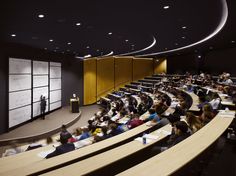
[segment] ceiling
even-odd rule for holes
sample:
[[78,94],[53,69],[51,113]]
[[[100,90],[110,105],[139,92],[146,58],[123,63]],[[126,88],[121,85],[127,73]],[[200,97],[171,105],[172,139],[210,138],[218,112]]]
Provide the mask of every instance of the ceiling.
[[[236,26],[234,22],[236,19],[236,4],[235,0],[137,0],[79,0],[42,0],[38,1],[28,0],[5,0],[1,2],[0,11],[0,41],[12,43],[18,43],[38,48],[63,54],[72,54],[78,57],[90,56],[123,55],[132,55],[146,57],[152,57],[165,54],[179,54],[185,52],[191,52],[211,50],[228,47],[235,47],[236,35]],[[39,15],[44,15],[41,19]]]

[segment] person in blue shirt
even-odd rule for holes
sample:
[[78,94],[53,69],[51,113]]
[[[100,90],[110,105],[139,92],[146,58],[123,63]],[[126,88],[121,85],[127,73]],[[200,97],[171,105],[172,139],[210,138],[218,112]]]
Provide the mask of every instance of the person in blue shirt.
[[155,119],[157,121],[161,120],[160,119],[157,114],[155,110],[156,109],[151,109],[153,108],[149,109],[149,114],[150,114],[148,118],[147,117],[146,121],[151,121]]

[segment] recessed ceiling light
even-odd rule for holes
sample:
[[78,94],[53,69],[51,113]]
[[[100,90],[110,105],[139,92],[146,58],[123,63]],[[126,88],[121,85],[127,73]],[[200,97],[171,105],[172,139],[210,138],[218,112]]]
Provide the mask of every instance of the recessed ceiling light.
[[125,42],[128,42],[130,40],[126,39]]
[[99,52],[101,50],[98,49],[95,51]]
[[65,51],[70,52],[70,50],[68,49]]
[[53,39],[49,39],[49,42],[53,42]]
[[43,14],[39,14],[38,17],[40,18],[44,18],[44,15]]
[[109,32],[108,35],[112,35],[112,32]]
[[198,58],[201,58],[201,55],[198,55]]
[[235,43],[234,39],[233,41],[232,39],[231,43]]
[[16,34],[11,34],[11,37],[16,37]]
[[69,45],[71,45],[71,42],[66,43]]
[[187,27],[186,26],[182,26],[182,29],[186,29]]
[[178,44],[179,43],[175,43],[176,47]]
[[169,8],[169,6],[165,6],[162,8],[167,9]]
[[185,39],[187,37],[183,36],[182,35],[182,39]]
[[213,49],[212,45],[211,47],[210,45],[209,49]]
[[54,50],[54,52],[57,52],[57,50]]
[[59,47],[55,47],[55,49],[59,49]]
[[43,48],[46,50],[47,50],[47,48]]
[[89,46],[85,47],[88,49],[91,47]]
[[76,23],[76,26],[80,26],[82,24],[80,23]]
[[165,48],[166,51],[168,48]]

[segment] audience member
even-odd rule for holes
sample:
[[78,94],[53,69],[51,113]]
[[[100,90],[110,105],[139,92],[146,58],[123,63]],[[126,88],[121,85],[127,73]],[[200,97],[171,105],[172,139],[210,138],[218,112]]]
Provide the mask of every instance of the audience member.
[[68,143],[68,139],[67,136],[61,136],[60,139],[61,145],[55,148],[55,151],[54,151],[46,156],[47,159],[52,157],[60,155],[71,151],[75,150],[75,147],[73,143]]

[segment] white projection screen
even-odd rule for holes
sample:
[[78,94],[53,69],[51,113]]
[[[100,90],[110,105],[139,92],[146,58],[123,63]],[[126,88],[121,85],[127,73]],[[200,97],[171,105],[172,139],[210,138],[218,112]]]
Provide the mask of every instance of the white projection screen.
[[46,97],[47,106],[46,107],[46,112],[54,110],[61,107],[61,94],[62,96],[61,87],[61,63],[57,62],[50,62],[31,60],[15,58],[9,58],[9,77],[8,82],[9,86],[8,91],[9,95],[8,111],[9,109],[8,118],[8,128],[11,128],[27,121],[40,115],[40,98],[42,95]]
[[61,63],[54,62],[50,62],[50,111],[61,107]]
[[9,105],[8,103],[9,114],[8,127],[10,128],[20,124],[31,119],[31,87],[32,81],[31,83],[32,66],[31,68],[32,61],[30,60],[21,59],[13,58],[9,58]]
[[48,62],[40,61],[33,61],[33,117],[40,115],[40,97],[45,95],[47,103],[46,112],[48,111],[48,100],[49,82],[49,64]]

